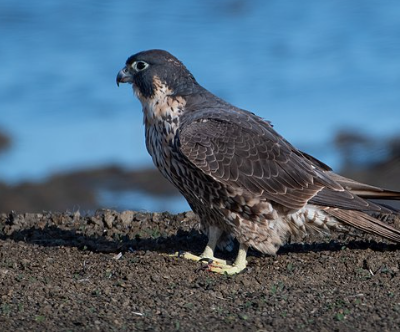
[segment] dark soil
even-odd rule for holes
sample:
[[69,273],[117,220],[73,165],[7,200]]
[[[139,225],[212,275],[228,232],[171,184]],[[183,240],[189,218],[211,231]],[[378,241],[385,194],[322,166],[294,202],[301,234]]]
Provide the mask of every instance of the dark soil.
[[400,247],[369,236],[342,235],[332,240],[312,239],[307,243],[292,243],[282,248],[276,257],[263,256],[256,252],[250,252],[248,269],[244,273],[231,277],[211,273],[196,263],[166,255],[177,250],[189,250],[200,254],[207,240],[196,229],[197,222],[192,213],[175,215],[132,212],[99,211],[95,215],[82,217],[78,214],[0,214],[0,331],[177,331],[355,331],[400,331]]

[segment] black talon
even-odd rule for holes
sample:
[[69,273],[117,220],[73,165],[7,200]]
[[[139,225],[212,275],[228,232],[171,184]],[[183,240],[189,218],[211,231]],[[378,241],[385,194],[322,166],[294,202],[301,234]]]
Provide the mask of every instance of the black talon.
[[209,265],[211,264],[215,261],[213,259],[204,257],[205,258],[202,258],[198,261],[201,262],[206,262],[208,266]]

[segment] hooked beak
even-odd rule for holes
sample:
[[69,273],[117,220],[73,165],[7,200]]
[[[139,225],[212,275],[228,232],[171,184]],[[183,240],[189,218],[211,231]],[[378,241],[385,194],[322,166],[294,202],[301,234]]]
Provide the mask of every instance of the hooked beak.
[[119,71],[117,75],[116,80],[117,85],[118,87],[120,83],[132,83],[133,81],[133,77],[131,73],[130,73],[126,67],[125,67]]

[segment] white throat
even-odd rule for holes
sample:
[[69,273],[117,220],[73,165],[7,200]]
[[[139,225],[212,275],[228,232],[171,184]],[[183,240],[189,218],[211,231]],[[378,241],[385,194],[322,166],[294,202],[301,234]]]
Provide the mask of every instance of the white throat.
[[145,126],[152,126],[167,125],[168,124],[177,126],[179,122],[179,117],[182,113],[186,102],[182,97],[173,95],[173,91],[169,88],[156,77],[155,76],[153,83],[155,94],[150,98],[146,98],[142,96],[139,90],[134,87],[135,93],[141,103],[143,108],[144,122]]

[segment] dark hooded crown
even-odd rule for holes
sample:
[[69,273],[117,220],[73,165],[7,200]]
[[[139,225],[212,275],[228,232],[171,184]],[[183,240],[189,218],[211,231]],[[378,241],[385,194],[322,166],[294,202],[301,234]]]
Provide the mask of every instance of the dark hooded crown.
[[[151,50],[147,51],[144,51],[131,56],[126,62],[126,67],[134,77],[132,82],[139,90],[143,97],[150,98],[154,95],[155,89],[154,80],[157,78],[171,90],[172,90],[174,95],[183,95],[192,93],[198,85],[192,74],[187,69],[178,59],[166,51],[162,50]],[[143,63],[148,65],[144,70],[136,71],[131,67],[135,62],[143,67]]]

